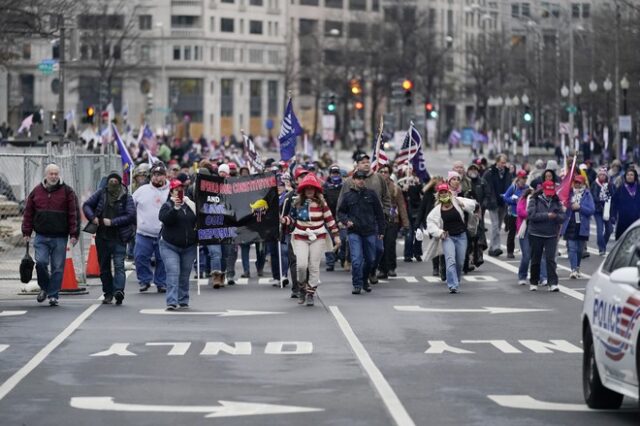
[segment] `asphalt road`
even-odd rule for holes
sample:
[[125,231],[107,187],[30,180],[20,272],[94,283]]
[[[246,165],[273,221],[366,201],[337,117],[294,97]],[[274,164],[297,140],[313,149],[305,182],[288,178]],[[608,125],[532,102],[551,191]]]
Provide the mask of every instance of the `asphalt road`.
[[[566,255],[560,258],[561,293],[529,292],[527,286],[518,286],[514,270],[518,261],[485,257],[487,263],[464,278],[459,295],[449,295],[445,285],[433,276],[430,262],[399,263],[399,278],[378,283],[370,294],[350,295],[350,275],[347,271],[323,272],[316,307],[299,306],[287,290],[272,287],[266,280],[249,279],[248,283],[216,290],[202,286],[197,296],[195,280],[191,290],[191,310],[169,314],[164,312],[164,296],[154,292],[138,294],[134,272],[129,278],[124,306],[100,305],[100,287],[92,284],[89,295],[62,297],[60,307],[50,308],[24,296],[0,299],[0,425],[129,425],[212,425],[412,425],[637,425],[640,414],[637,401],[626,400],[621,410],[606,412],[587,411],[582,399],[580,321],[581,301],[586,279],[570,280]],[[592,274],[602,258],[593,254],[583,261],[582,272]],[[450,160],[443,156],[436,163],[445,164]]]

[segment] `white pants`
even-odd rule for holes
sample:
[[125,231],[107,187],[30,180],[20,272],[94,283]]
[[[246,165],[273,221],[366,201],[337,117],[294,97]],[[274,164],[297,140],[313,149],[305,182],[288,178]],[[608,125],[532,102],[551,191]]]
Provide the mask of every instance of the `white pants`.
[[318,238],[314,241],[300,240],[293,238],[292,243],[293,249],[296,256],[297,264],[297,274],[299,282],[304,284],[308,269],[309,279],[308,284],[313,287],[317,287],[319,281],[320,263],[326,249],[326,243],[324,238]]

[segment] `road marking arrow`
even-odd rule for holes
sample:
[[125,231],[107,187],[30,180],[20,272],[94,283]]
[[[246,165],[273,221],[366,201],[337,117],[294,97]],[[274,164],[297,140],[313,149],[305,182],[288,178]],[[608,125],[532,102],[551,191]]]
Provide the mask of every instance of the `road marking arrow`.
[[307,407],[268,404],[227,401],[219,400],[219,406],[180,406],[135,404],[119,403],[115,402],[113,397],[72,397],[70,401],[71,407],[89,410],[99,410],[125,412],[159,412],[182,413],[207,413],[206,418],[247,416],[273,414],[282,414],[325,411],[324,409]]
[[490,307],[486,307],[475,309],[452,309],[430,308],[424,308],[417,305],[408,305],[406,306],[394,306],[394,309],[403,312],[413,312],[436,313],[487,313],[494,314],[517,313],[545,312],[551,309],[541,309],[519,308]]
[[161,309],[144,309],[140,311],[141,314],[158,315],[198,315],[227,317],[242,316],[274,315],[279,314],[283,314],[283,312],[256,311],[234,310],[227,310],[222,312],[192,311],[168,311]]
[[19,310],[11,311],[7,310],[5,311],[1,311],[0,313],[0,317],[10,316],[14,316],[23,315],[27,313],[27,311],[25,310]]
[[591,409],[584,404],[558,403],[540,401],[528,395],[488,395],[488,398],[503,407],[509,408],[524,409],[550,411],[592,412],[601,412],[612,411],[619,412],[622,410],[599,410]]

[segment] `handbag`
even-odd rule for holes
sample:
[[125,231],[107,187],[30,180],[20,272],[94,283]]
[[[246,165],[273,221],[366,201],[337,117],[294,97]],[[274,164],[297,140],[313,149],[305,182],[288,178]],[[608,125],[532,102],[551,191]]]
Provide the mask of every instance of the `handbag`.
[[94,234],[96,233],[98,229],[98,225],[92,222],[88,222],[85,226],[83,230],[83,232],[86,232],[90,234]]
[[26,247],[26,251],[24,256],[21,261],[19,269],[20,277],[21,282],[26,284],[30,282],[33,275],[33,271],[35,263],[33,259],[29,253],[29,244],[27,241]]

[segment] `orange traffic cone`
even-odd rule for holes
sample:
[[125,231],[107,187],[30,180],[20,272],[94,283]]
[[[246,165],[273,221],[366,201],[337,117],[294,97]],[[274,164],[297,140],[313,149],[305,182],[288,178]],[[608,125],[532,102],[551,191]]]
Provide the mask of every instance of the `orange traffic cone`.
[[60,293],[67,294],[77,295],[78,294],[88,294],[86,287],[78,287],[78,283],[75,272],[71,250],[69,244],[67,244],[66,253],[66,257],[61,288]]
[[100,276],[100,271],[97,254],[97,251],[95,243],[95,235],[92,235],[86,266],[86,277],[91,278],[95,278]]

